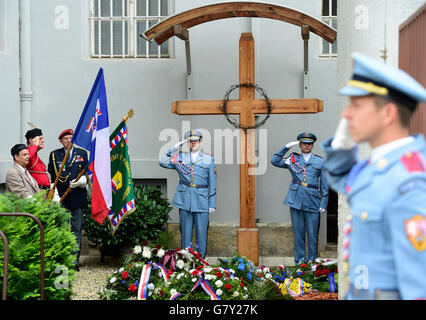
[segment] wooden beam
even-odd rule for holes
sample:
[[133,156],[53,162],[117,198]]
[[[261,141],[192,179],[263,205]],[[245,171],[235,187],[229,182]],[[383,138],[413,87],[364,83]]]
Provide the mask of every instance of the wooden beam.
[[[286,114],[309,113],[323,112],[323,102],[318,99],[312,99],[308,98],[306,99],[271,99],[273,107],[271,113],[272,114]],[[182,115],[192,115],[196,114],[205,115],[219,115],[224,113],[220,107],[223,103],[223,100],[180,100],[172,103],[172,113]],[[265,99],[255,99],[251,108],[253,113],[258,114],[267,114],[267,107]],[[227,114],[241,114],[241,100],[229,100],[227,103]]]
[[157,24],[140,35],[148,41],[155,40],[159,45],[174,35],[173,30],[173,25],[181,25],[188,29],[192,27],[203,23],[220,19],[239,17],[252,17],[267,18],[281,21],[299,26],[308,25],[310,31],[316,34],[331,43],[335,41],[337,34],[335,30],[326,24],[314,18],[299,11],[285,7],[273,4],[252,2],[230,2],[204,6],[192,9],[170,17]]
[[[274,114],[283,114],[306,113],[315,113],[323,111],[323,102],[318,99],[313,99],[308,98],[304,99],[271,99],[273,107],[271,113]],[[253,102],[252,111],[256,114],[267,114],[267,105],[265,100],[261,99],[257,99]]]
[[[223,111],[219,108],[223,104],[223,100],[180,100],[172,103],[172,113],[182,115],[192,115],[196,114],[203,115],[223,115]],[[227,114],[240,114],[241,110],[241,102],[238,100],[229,100],[227,103]]]

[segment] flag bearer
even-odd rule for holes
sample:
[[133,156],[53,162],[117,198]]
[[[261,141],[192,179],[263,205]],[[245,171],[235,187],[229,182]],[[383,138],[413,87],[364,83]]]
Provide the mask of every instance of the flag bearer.
[[[62,205],[70,211],[72,215],[71,220],[71,230],[76,237],[79,248],[81,247],[82,227],[82,218],[84,209],[87,207],[87,192],[86,188],[87,180],[85,175],[81,176],[78,181],[74,181],[81,171],[86,168],[88,161],[87,152],[80,148],[72,147],[68,157],[58,181],[57,188],[59,196],[62,197],[68,188],[71,186],[72,190],[63,201]],[[73,135],[73,129],[66,129],[59,134],[58,138],[63,147],[51,152],[49,157],[48,170],[52,177],[52,180],[55,180],[60,168]],[[77,254],[77,259],[76,263],[78,263],[80,250]]]

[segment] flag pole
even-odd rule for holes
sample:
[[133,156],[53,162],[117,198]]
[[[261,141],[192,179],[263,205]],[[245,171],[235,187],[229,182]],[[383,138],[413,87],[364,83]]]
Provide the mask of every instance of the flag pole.
[[[126,122],[129,119],[134,115],[134,110],[132,109],[130,109],[127,114],[122,117],[122,121]],[[60,203],[64,202],[63,201],[71,191],[72,189],[73,188],[69,187],[60,199]],[[87,165],[86,168],[83,169],[75,179],[75,181],[78,181],[81,177],[83,175],[86,173]],[[63,167],[63,163],[59,171],[61,172]],[[58,173],[58,175],[55,182],[56,183],[58,182],[56,180],[57,180],[60,173]],[[65,159],[66,159],[69,152],[68,150],[66,157],[65,155]],[[56,184],[55,184],[55,185],[56,188]],[[52,196],[53,198],[53,193]]]

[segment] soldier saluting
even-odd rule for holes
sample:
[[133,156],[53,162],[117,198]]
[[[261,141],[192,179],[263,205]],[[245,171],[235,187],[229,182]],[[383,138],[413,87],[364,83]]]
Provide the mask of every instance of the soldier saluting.
[[[205,257],[207,244],[207,236],[209,221],[209,213],[215,212],[216,204],[216,168],[214,162],[214,158],[201,150],[201,146],[202,134],[196,130],[190,130],[184,134],[184,140],[178,143],[162,156],[159,163],[162,167],[176,170],[180,178],[172,204],[172,206],[179,208],[179,217],[181,236],[181,244],[183,248],[188,248],[192,242],[193,228],[195,227],[197,245],[202,256]],[[181,146],[187,141],[190,152],[184,152],[180,151]]]
[[[317,257],[317,249],[320,213],[325,212],[328,204],[328,183],[325,176],[324,159],[317,155],[312,153],[313,144],[318,139],[313,133],[307,132],[303,132],[298,135],[297,141],[288,143],[273,155],[271,162],[276,167],[288,169],[292,177],[292,180],[284,204],[290,207],[291,218],[294,236],[294,260],[296,265],[306,261],[314,261]],[[284,158],[285,154],[295,145],[299,145],[302,155],[294,152],[288,157]],[[308,249],[308,254],[306,257],[305,234],[305,224],[307,229]]]
[[[425,275],[426,257],[426,147],[424,138],[422,134],[410,136],[409,131],[410,120],[420,101],[426,101],[426,89],[403,71],[390,66],[359,53],[353,53],[354,66],[353,75],[347,86],[340,90],[340,94],[349,96],[349,103],[343,111],[342,116],[334,137],[322,143],[326,154],[326,166],[332,188],[348,197],[351,212],[348,216],[344,230],[343,251],[345,279],[348,285],[347,299],[426,299],[426,279]],[[370,159],[360,161],[357,157],[357,142],[368,142],[372,149]]]

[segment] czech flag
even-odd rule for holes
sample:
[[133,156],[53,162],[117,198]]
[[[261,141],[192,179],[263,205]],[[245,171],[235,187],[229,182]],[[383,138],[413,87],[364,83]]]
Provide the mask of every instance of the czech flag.
[[92,191],[91,214],[94,220],[102,225],[109,212],[112,205],[111,179],[109,127],[106,92],[104,80],[103,69],[100,68],[81,116],[73,135],[71,142],[90,152],[90,154],[87,172],[92,182]]

